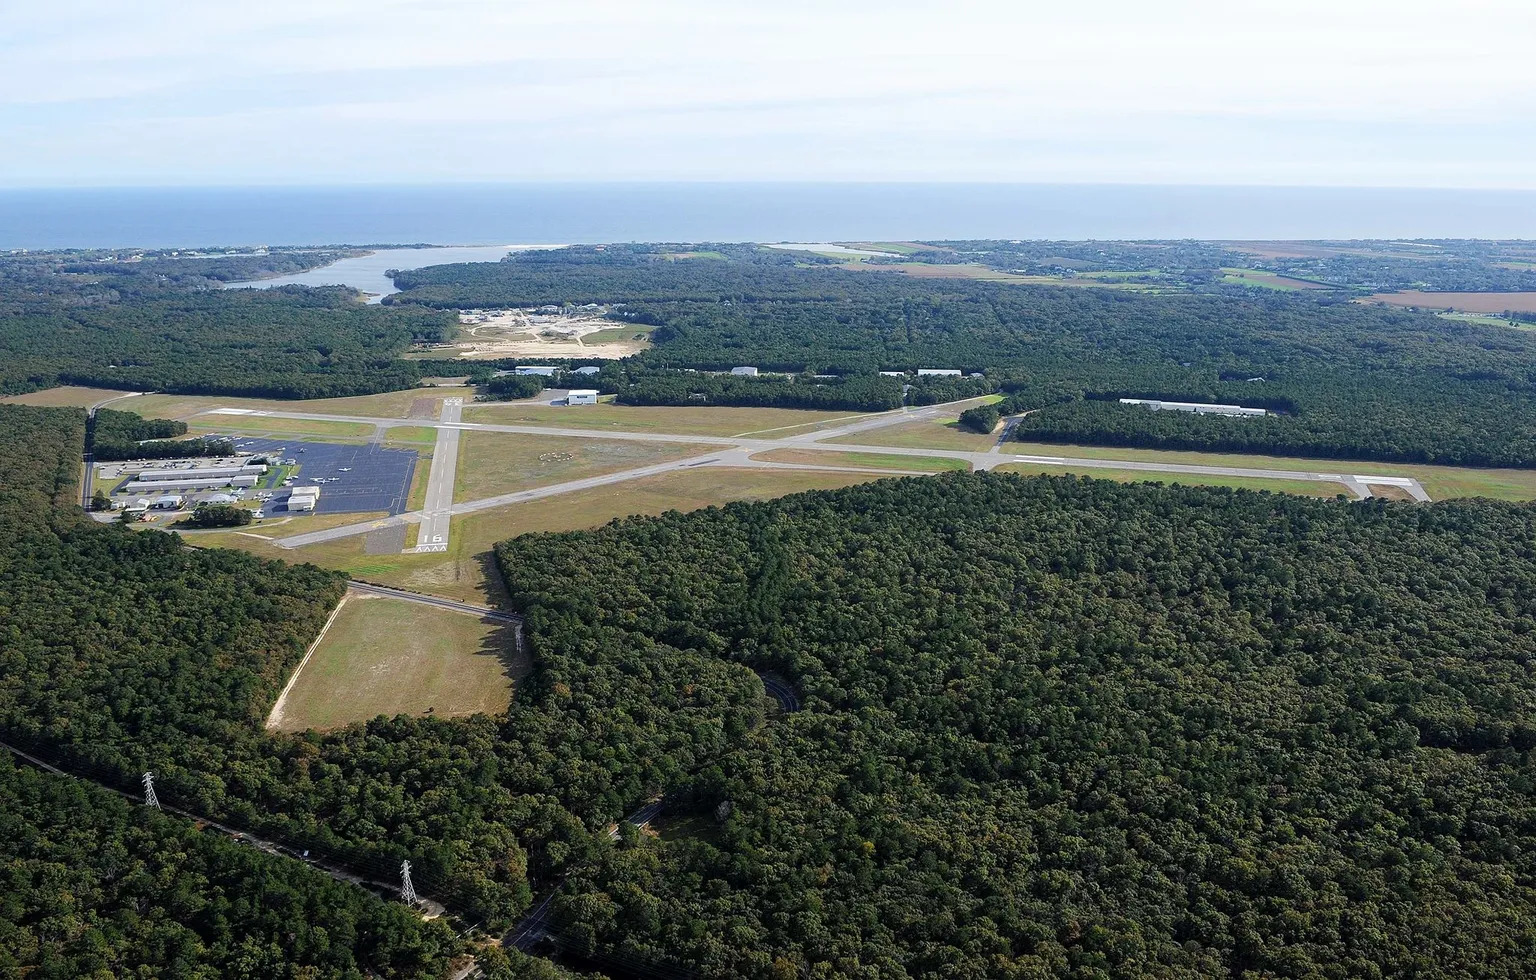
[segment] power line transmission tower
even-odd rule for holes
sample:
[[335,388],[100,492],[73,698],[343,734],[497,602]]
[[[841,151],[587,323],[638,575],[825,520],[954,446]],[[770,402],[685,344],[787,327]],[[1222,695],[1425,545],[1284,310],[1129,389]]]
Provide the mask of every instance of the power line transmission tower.
[[160,809],[160,805],[153,784],[154,777],[152,772],[145,771],[142,777],[142,782],[144,789],[144,801],[145,805],[156,809]]
[[402,861],[401,868],[401,895],[402,901],[409,905],[414,906],[418,903],[418,897],[411,878],[411,866],[409,861]]

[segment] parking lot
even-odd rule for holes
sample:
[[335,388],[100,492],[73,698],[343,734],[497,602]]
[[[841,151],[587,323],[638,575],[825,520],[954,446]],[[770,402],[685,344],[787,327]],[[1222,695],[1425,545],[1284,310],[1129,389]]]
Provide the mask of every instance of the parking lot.
[[[295,460],[300,469],[293,475],[294,485],[319,486],[320,494],[315,509],[316,514],[383,511],[393,516],[405,510],[417,454],[414,450],[385,448],[375,445],[345,445],[316,442],[234,436],[236,448],[241,451]],[[284,502],[291,488],[280,487],[263,508],[270,515],[285,514]]]

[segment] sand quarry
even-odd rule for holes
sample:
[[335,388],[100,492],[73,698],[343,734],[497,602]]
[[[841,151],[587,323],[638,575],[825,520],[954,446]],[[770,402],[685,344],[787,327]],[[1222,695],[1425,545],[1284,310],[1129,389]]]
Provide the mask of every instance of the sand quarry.
[[433,355],[438,357],[451,348],[458,358],[472,359],[547,357],[556,358],[619,359],[636,353],[649,346],[647,335],[649,328],[642,325],[629,326],[607,317],[607,307],[587,307],[561,312],[543,312],[528,309],[464,311],[460,313],[460,335],[456,342],[433,349]]

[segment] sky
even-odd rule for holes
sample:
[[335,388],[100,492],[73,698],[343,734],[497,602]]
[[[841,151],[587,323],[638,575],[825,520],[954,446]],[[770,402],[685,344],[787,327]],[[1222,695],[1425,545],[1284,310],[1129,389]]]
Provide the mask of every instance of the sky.
[[0,187],[676,180],[945,181],[1536,188],[1536,72],[1529,70],[1536,6],[1528,0],[1051,0],[324,0],[264,0],[259,5],[182,0],[0,0]]

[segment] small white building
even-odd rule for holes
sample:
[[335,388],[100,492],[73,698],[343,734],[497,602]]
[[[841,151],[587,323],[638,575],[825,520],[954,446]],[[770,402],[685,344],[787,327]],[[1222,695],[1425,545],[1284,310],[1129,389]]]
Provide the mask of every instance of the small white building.
[[1165,410],[1180,411],[1201,414],[1210,414],[1234,417],[1260,417],[1269,414],[1265,409],[1247,407],[1236,405],[1178,402],[1150,399],[1123,398],[1119,400],[1121,404],[1142,406],[1154,410]]
[[597,366],[592,366],[588,365],[574,369],[572,373],[584,376],[592,376],[600,373],[601,368]]
[[291,512],[306,512],[315,510],[321,490],[318,486],[310,485],[308,486],[294,486],[286,502],[286,509]]
[[574,389],[569,392],[566,402],[567,405],[588,405],[597,404],[599,391],[595,389]]
[[759,369],[754,366],[738,366],[731,369],[729,374],[736,376],[754,377],[759,375]]
[[958,369],[919,369],[917,373],[919,377],[958,377],[962,375],[962,371]]
[[181,495],[166,495],[158,498],[151,504],[149,505],[151,509],[162,510],[179,510],[183,507],[184,499]]
[[517,367],[513,370],[516,376],[529,376],[552,377],[556,374],[558,369],[554,366],[540,365],[526,365]]

